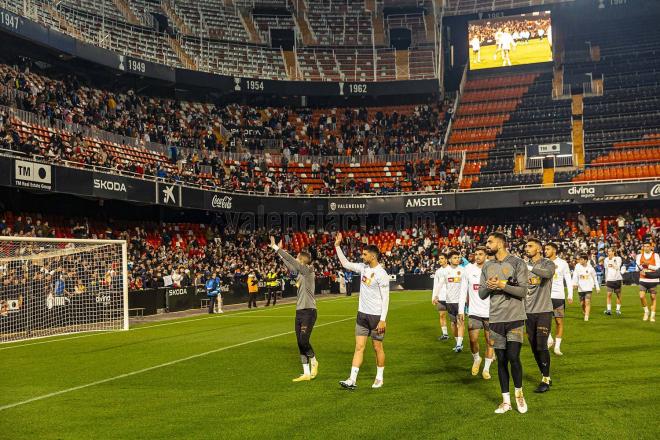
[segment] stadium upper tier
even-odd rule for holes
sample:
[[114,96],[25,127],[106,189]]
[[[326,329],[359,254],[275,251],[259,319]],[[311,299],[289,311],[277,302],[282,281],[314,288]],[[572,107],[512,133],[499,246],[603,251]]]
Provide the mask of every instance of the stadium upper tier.
[[[332,81],[382,81],[428,79],[437,77],[436,10],[430,2],[422,2],[410,13],[385,16],[382,2],[360,0],[242,1],[202,0],[191,3],[185,0],[64,0],[56,2],[45,0],[1,0],[0,6],[79,40],[126,55],[176,68],[185,68],[224,75],[277,80]],[[390,47],[388,37],[391,29],[410,29],[412,36],[411,46],[397,51]],[[288,38],[296,47],[285,49],[272,42],[272,31],[289,31]]]

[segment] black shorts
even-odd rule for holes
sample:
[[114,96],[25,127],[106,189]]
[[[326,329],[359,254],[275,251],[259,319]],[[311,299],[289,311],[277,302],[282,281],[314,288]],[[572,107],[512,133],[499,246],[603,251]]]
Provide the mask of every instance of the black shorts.
[[656,294],[656,288],[658,284],[659,283],[651,282],[640,281],[639,286],[640,286],[640,290],[641,292],[645,292],[647,291],[652,294]]
[[539,351],[548,350],[548,340],[550,333],[551,322],[553,314],[553,312],[545,312],[541,313],[527,313],[526,328],[529,343],[533,350]]
[[622,286],[622,282],[623,281],[620,280],[616,281],[607,281],[606,284],[607,290],[610,290],[615,292],[618,293],[621,291]]
[[448,314],[452,322],[456,322],[458,314],[459,314],[458,307],[458,303],[447,303],[446,305]]
[[505,322],[489,323],[490,335],[490,343],[493,348],[498,349],[506,349],[507,342],[517,342],[522,344],[523,340],[523,331],[524,321],[520,320],[519,321]]
[[375,315],[367,314],[360,312],[358,312],[356,320],[355,333],[356,336],[371,336],[372,339],[382,341],[384,338],[384,333],[377,333],[377,327],[380,320],[380,315]]
[[578,292],[580,299],[580,301],[591,300],[592,292],[590,291],[588,292]]
[[446,301],[439,301],[437,305],[437,310],[440,311],[446,311],[447,309],[447,305]]
[[563,299],[552,299],[553,309],[553,313],[555,318],[562,318],[564,317],[565,307],[565,300]]

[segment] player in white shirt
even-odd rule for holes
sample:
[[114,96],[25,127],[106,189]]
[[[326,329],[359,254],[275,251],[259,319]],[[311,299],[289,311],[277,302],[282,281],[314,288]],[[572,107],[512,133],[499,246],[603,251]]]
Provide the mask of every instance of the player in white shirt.
[[445,254],[440,254],[438,258],[440,266],[436,271],[434,275],[434,281],[432,295],[432,304],[436,306],[439,314],[439,318],[442,334],[437,340],[445,340],[449,339],[446,318],[447,313],[446,294],[446,288],[445,284],[441,282],[441,278],[444,276],[444,272],[447,266],[447,258]]
[[621,302],[622,274],[625,269],[623,266],[621,257],[617,256],[614,247],[609,247],[607,251],[607,256],[604,261],[604,276],[607,292],[607,307],[604,313],[610,317],[612,314],[612,294],[616,293],[616,315],[621,316]]
[[482,360],[480,356],[479,337],[479,331],[483,329],[486,343],[485,358],[485,364],[482,373],[482,377],[487,380],[491,378],[489,369],[494,357],[494,349],[490,343],[489,326],[489,319],[490,299],[482,300],[479,295],[479,291],[481,279],[482,269],[487,257],[485,247],[480,246],[476,248],[474,255],[474,263],[465,267],[461,287],[461,296],[459,300],[459,313],[462,311],[467,300],[469,304],[468,313],[468,329],[470,346],[473,357],[473,362],[471,373],[474,377],[478,374]]
[[365,246],[362,252],[363,263],[354,263],[347,260],[341,249],[342,233],[337,233],[335,244],[336,253],[343,267],[359,275],[361,279],[358,312],[355,330],[355,348],[350,375],[349,379],[340,382],[341,387],[349,389],[355,389],[359,369],[362,363],[367,340],[370,335],[376,355],[377,373],[372,388],[380,388],[383,384],[383,375],[385,363],[385,356],[383,345],[386,327],[386,321],[389,305],[389,287],[390,277],[378,261],[379,251],[377,247],[372,245]]
[[564,323],[565,301],[566,297],[564,283],[568,292],[568,300],[569,304],[573,304],[573,284],[569,266],[566,261],[558,257],[558,246],[554,243],[547,243],[544,248],[546,258],[550,259],[555,264],[556,270],[553,279],[551,298],[553,305],[553,311],[556,327],[555,339],[552,338],[552,333],[549,337],[548,343],[550,348],[554,345],[554,353],[557,355],[562,355],[560,348],[562,340],[564,327]]
[[464,310],[459,308],[459,304],[461,287],[461,281],[464,270],[464,268],[459,265],[461,261],[461,255],[456,251],[450,251],[447,255],[449,264],[445,269],[443,276],[439,279],[441,288],[446,288],[447,300],[447,311],[451,320],[452,333],[456,341],[456,345],[453,349],[454,352],[460,353],[464,347],[462,345],[464,333],[464,322],[463,320]]
[[471,48],[472,48],[473,56],[476,57],[476,63],[480,63],[481,62],[480,53],[480,43],[479,38],[475,35],[470,42]]
[[584,321],[588,321],[591,307],[591,295],[595,288],[596,293],[600,288],[595,270],[588,261],[588,257],[585,253],[578,256],[578,263],[575,267],[573,274],[573,283],[575,287],[577,287],[584,316]]
[[643,244],[642,252],[636,258],[637,271],[640,271],[639,288],[639,293],[640,299],[644,312],[643,321],[649,320],[649,310],[645,292],[650,292],[651,302],[651,308],[650,321],[655,323],[656,307],[656,286],[660,283],[660,279],[651,275],[646,275],[650,271],[654,271],[660,267],[660,256],[653,251],[653,247],[652,242],[648,241]]
[[502,57],[503,61],[502,66],[511,66],[512,64],[510,58],[510,53],[512,49],[515,44],[515,42],[512,37],[507,28],[505,28],[503,35],[502,33],[501,42]]

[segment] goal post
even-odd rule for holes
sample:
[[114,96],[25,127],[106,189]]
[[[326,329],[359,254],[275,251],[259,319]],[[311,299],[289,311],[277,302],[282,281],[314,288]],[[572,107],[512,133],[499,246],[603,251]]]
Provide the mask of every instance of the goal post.
[[0,343],[89,331],[127,330],[129,326],[128,311],[128,250],[126,240],[109,240],[19,237],[0,237]]

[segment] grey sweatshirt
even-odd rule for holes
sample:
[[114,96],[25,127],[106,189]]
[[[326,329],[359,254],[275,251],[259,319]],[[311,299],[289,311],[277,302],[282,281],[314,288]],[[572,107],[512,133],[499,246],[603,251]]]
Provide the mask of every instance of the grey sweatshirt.
[[552,312],[553,308],[551,297],[553,278],[555,271],[555,265],[550,259],[542,258],[532,266],[528,264],[529,274],[528,293],[525,302],[525,306],[527,314],[536,313]]
[[315,274],[311,267],[301,263],[287,252],[278,248],[277,253],[282,259],[287,268],[298,273],[296,281],[296,284],[298,288],[296,310],[307,309],[316,309],[315,288]]
[[[526,319],[524,300],[527,294],[528,282],[528,269],[526,263],[521,259],[509,254],[502,261],[494,260],[487,261],[483,267],[479,292],[479,296],[483,299],[490,297],[490,316],[489,321],[492,323],[521,321]],[[511,280],[518,285],[512,285],[507,283],[503,290],[498,289],[492,290],[487,287],[487,280],[494,276],[498,277],[498,279]]]

